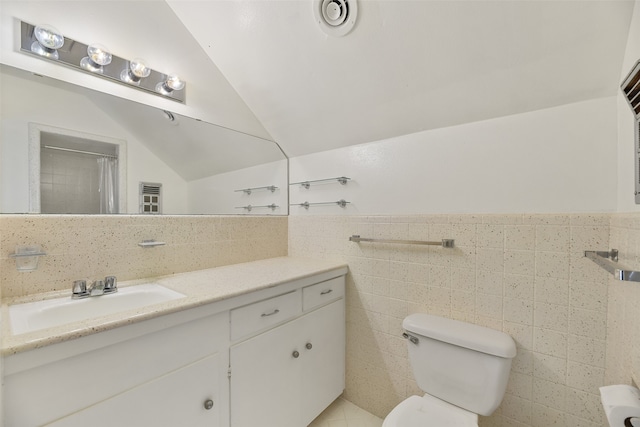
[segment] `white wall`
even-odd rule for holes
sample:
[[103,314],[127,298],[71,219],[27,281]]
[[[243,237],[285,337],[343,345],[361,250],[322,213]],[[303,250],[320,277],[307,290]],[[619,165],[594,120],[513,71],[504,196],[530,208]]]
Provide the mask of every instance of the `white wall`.
[[[188,183],[188,209],[191,214],[215,213],[224,214],[286,215],[288,207],[287,193],[288,189],[287,176],[287,160],[281,160],[236,171],[216,175],[206,178],[192,181]],[[279,187],[273,192],[263,189],[253,191],[250,195],[236,190],[266,186],[274,186]],[[255,208],[250,212],[244,209],[236,209],[242,206],[264,206],[272,204],[279,206],[275,210],[260,208]]]
[[178,214],[186,213],[186,182],[161,161],[138,140],[128,133],[85,97],[36,82],[32,82],[2,73],[0,77],[2,81],[2,126],[0,132],[0,149],[1,155],[0,182],[2,198],[0,202],[0,212],[29,212],[29,193],[28,124],[32,122],[69,130],[114,138],[127,141],[127,212],[138,213],[138,181],[162,182],[166,197],[165,212]]
[[309,190],[296,186],[291,186],[291,203],[336,201],[342,198],[352,203],[344,209],[334,205],[312,207],[308,210],[293,206],[290,214],[397,214],[442,213],[608,212],[616,209],[617,152],[616,97],[608,97],[522,114],[408,135],[381,141],[299,157],[291,159],[290,182],[328,178],[346,175],[353,179],[345,186],[335,183],[312,186]]
[[[632,112],[621,91],[617,95],[618,118],[618,204],[617,208],[618,212],[635,212],[640,211],[640,205],[635,205],[634,187],[635,179],[634,160],[635,156],[634,137],[634,130],[635,122]],[[625,78],[631,69],[640,58],[640,0],[636,0],[621,73],[620,82]]]

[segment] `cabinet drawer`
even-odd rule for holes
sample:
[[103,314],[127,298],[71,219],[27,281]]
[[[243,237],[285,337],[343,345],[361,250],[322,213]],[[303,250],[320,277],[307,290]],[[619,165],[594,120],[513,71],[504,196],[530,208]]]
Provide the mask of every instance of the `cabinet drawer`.
[[234,341],[284,321],[301,313],[302,309],[301,304],[300,290],[251,304],[231,311],[231,340]]
[[323,282],[319,283],[303,288],[303,310],[306,311],[331,301],[344,297],[344,276],[342,276]]

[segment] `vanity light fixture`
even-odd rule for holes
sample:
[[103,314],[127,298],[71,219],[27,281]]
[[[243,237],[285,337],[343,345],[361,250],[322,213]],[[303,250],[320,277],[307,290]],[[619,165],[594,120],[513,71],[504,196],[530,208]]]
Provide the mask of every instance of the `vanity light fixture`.
[[146,61],[140,58],[137,58],[130,61],[127,67],[121,71],[120,76],[121,80],[130,84],[136,85],[136,86],[140,84],[141,79],[148,77],[151,73],[151,69],[146,65]]
[[102,73],[104,70],[104,66],[109,65],[112,60],[112,55],[106,47],[100,44],[92,44],[87,47],[87,56],[81,59],[80,66],[84,69],[96,73]]
[[30,45],[30,51],[44,57],[55,60],[59,60],[59,54],[57,50],[64,45],[65,39],[62,33],[55,28],[49,25],[42,25],[35,27],[33,32],[35,39]]
[[106,47],[100,44],[94,44],[88,45],[64,36],[54,27],[47,25],[37,26],[21,21],[20,26],[20,50],[41,59],[55,62],[82,72],[101,77],[117,83],[165,98],[184,103],[186,98],[186,83],[175,74],[162,73],[149,68],[145,61],[139,58],[130,60],[113,55]]

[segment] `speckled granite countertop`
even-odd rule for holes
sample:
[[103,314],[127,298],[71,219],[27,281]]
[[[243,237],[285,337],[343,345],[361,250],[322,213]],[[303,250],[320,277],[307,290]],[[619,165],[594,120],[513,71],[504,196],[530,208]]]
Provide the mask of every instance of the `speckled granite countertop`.
[[114,314],[17,335],[11,334],[8,305],[69,296],[70,291],[38,294],[24,297],[8,298],[3,300],[1,309],[2,321],[2,355],[6,356],[56,343],[73,339],[166,314],[200,306],[282,284],[287,282],[346,267],[345,263],[323,260],[288,257],[275,258],[173,275],[118,283],[120,287],[153,282],[181,293],[187,297]]

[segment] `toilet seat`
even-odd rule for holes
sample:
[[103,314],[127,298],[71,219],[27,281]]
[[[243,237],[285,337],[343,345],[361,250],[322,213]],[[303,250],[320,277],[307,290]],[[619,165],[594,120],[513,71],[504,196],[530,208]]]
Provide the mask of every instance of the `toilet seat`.
[[384,420],[382,427],[478,427],[478,415],[456,406],[450,404],[430,395],[426,394],[422,397],[418,396],[411,396],[396,406]]

